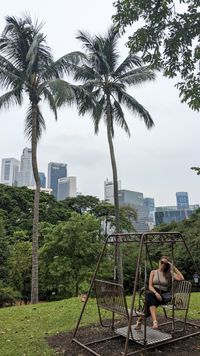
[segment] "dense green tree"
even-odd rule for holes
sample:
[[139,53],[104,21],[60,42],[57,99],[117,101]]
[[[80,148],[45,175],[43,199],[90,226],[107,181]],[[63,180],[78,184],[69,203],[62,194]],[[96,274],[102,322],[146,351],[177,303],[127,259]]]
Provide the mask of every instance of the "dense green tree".
[[[6,237],[15,237],[15,231],[22,231],[26,232],[27,240],[30,240],[31,236],[32,224],[32,218],[34,195],[34,191],[31,190],[25,187],[11,187],[1,184],[0,185],[0,214],[4,221],[5,233]],[[53,196],[45,193],[40,193],[40,221],[45,221],[55,225],[59,221],[66,221],[70,217],[71,211],[64,206],[63,202],[57,202]]]
[[9,275],[9,283],[13,288],[21,293],[22,297],[28,297],[30,300],[31,274],[31,261],[32,247],[30,242],[24,241],[18,241],[10,247],[10,256],[8,261]]
[[90,212],[91,210],[92,209],[98,205],[100,201],[99,200],[97,197],[86,195],[88,196],[80,195],[79,196],[70,198],[66,198],[62,203],[64,207],[71,210],[81,214],[86,212]]
[[90,278],[96,264],[101,246],[101,240],[99,237],[99,221],[89,214],[80,215],[74,212],[67,223],[59,223],[52,229],[51,227],[47,228],[44,234],[44,244],[40,251],[41,267],[40,272],[41,294],[46,295],[56,293],[57,297],[66,297],[72,295],[78,295],[79,291],[79,285]]
[[178,87],[182,101],[187,103],[194,110],[200,110],[200,102],[199,98],[200,88],[199,71],[200,49],[199,45],[200,33],[200,23],[199,0],[164,0],[166,1],[154,0],[149,1],[143,0],[118,0],[114,2],[117,12],[113,19],[118,29],[124,32],[128,26],[134,24],[136,29],[133,35],[129,36],[128,45],[132,53],[141,53],[143,61],[155,68],[162,68],[164,76],[171,78],[177,76],[182,79],[175,85]]
[[[80,31],[77,38],[81,41],[85,51],[85,61],[83,65],[76,67],[74,79],[82,83],[82,89],[77,98],[79,110],[79,114],[84,115],[89,112],[94,122],[95,133],[98,134],[100,120],[103,119],[106,125],[109,148],[112,167],[114,188],[114,198],[116,226],[116,232],[120,231],[119,209],[117,168],[113,144],[114,132],[114,126],[116,125],[124,129],[129,136],[130,133],[122,107],[123,106],[130,110],[134,114],[138,115],[145,123],[148,129],[153,126],[153,120],[148,112],[137,100],[127,93],[127,87],[140,84],[155,79],[154,73],[146,67],[143,67],[140,58],[130,53],[119,65],[119,56],[117,46],[119,35],[112,27],[105,36],[95,36],[93,37],[86,33]],[[119,269],[119,279],[122,273]]]
[[9,251],[9,247],[8,243],[5,238],[4,223],[2,218],[0,216],[0,281],[3,281],[1,282],[6,283],[8,280],[8,263]]
[[[163,224],[159,226],[154,230],[164,232],[171,231],[177,231],[183,234],[184,237],[190,252],[195,262],[196,266],[200,274],[200,253],[199,255],[200,247],[200,208],[196,212],[187,219],[180,222],[173,222],[169,224]],[[183,244],[177,244],[175,248],[175,255],[176,265],[182,270],[184,275],[186,279],[192,280],[194,272],[196,271],[194,267],[193,263],[188,253]],[[159,250],[154,248],[154,254],[160,257],[163,253],[160,247]],[[170,249],[167,250],[169,251],[165,250],[165,254],[170,254]]]

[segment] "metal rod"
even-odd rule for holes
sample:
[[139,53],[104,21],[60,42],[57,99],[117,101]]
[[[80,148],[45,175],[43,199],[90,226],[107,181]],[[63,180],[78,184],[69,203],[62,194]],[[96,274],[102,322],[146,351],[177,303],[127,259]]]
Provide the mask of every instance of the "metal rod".
[[144,294],[145,298],[144,299],[144,311],[145,315],[144,320],[144,345],[146,345],[147,337],[147,320],[146,316],[147,306],[147,245],[145,245],[145,264],[144,281],[144,287],[145,289]]
[[138,255],[136,270],[135,277],[133,292],[133,294],[131,304],[129,320],[128,324],[128,328],[127,333],[125,346],[124,351],[124,355],[126,356],[127,354],[128,347],[129,341],[129,337],[131,328],[132,318],[134,306],[135,299],[137,288],[139,272],[139,268],[141,259],[141,256],[143,244],[144,238],[144,234],[142,234],[140,244]]
[[98,340],[97,340],[90,342],[89,342],[85,344],[86,346],[91,345],[97,343],[103,342],[109,340],[115,339],[121,337],[121,335],[115,335],[110,337],[109,337]]
[[174,310],[174,305],[175,307],[174,302],[175,302],[174,299],[174,245],[172,242],[171,246],[171,250],[172,262],[172,272],[171,270],[172,276],[172,337],[174,338],[175,327],[174,318],[175,315]]
[[157,348],[159,346],[160,346],[172,343],[178,341],[183,340],[187,338],[195,336],[199,334],[200,334],[200,331],[198,331],[198,332],[190,334],[185,335],[178,338],[174,338],[169,340],[166,340],[162,342],[157,343],[153,345],[147,346],[144,348],[142,348],[136,351],[132,352],[130,352],[125,355],[125,353],[121,353],[122,355],[127,356],[133,355],[139,353],[144,352],[150,349]]
[[76,339],[74,338],[71,340],[76,343],[80,346],[88,351],[92,354],[96,356],[102,356],[98,353],[97,353],[93,350],[88,347]]
[[105,240],[103,248],[98,260],[96,268],[91,281],[89,289],[87,293],[86,299],[82,308],[81,313],[78,320],[73,336],[73,340],[75,337],[80,324],[85,308],[87,304],[90,293],[93,286],[94,282],[99,266],[100,263],[106,248],[107,243],[109,236]]

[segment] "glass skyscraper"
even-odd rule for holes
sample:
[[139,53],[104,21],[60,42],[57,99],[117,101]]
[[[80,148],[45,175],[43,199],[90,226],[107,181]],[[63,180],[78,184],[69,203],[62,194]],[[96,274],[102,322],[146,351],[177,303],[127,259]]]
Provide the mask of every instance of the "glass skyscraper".
[[189,208],[189,204],[188,193],[186,192],[176,192],[176,196],[177,206],[178,209],[187,209]]
[[61,178],[67,177],[67,164],[61,163],[50,162],[48,165],[48,188],[52,189],[52,196],[53,194],[55,198],[58,199],[58,179]]
[[20,171],[18,175],[17,183],[18,183],[17,185],[21,187],[23,186],[30,187],[34,187],[35,185],[35,180],[33,175],[32,162],[32,150],[29,148],[24,148],[23,151],[21,158]]
[[2,159],[1,176],[1,183],[7,185],[12,186],[17,185],[17,177],[19,170],[20,164],[19,160],[18,160],[14,158],[4,158],[6,159]]
[[45,173],[41,172],[39,172],[40,184],[41,188],[46,188],[46,178]]

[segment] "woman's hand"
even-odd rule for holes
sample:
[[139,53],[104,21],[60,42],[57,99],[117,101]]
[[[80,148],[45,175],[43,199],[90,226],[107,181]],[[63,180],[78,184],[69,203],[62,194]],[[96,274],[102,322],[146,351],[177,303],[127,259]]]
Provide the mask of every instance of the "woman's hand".
[[160,294],[156,292],[155,294],[156,298],[160,301],[162,301],[162,296]]

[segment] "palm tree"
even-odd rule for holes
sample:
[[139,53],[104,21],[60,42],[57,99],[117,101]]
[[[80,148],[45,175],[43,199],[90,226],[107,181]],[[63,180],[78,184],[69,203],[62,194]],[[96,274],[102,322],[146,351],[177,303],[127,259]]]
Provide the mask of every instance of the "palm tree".
[[[147,67],[142,66],[141,60],[137,55],[129,54],[119,65],[119,55],[117,50],[117,46],[119,35],[113,27],[108,32],[106,36],[95,36],[93,37],[86,33],[80,31],[77,37],[82,43],[85,50],[85,61],[83,65],[76,67],[74,79],[82,83],[82,92],[77,98],[79,110],[79,114],[83,115],[90,111],[94,123],[95,133],[98,134],[100,120],[103,118],[105,122],[107,130],[107,136],[109,147],[113,174],[114,194],[115,216],[116,232],[120,232],[119,206],[118,191],[118,185],[117,168],[113,144],[114,132],[114,124],[120,126],[130,137],[130,132],[123,112],[122,105],[129,109],[132,113],[138,115],[144,122],[149,130],[154,124],[152,118],[148,112],[134,97],[127,93],[126,88],[132,85],[138,85],[147,81],[151,81],[155,79],[154,73]],[[119,260],[118,273],[118,280],[123,280],[121,263]],[[118,249],[118,258],[120,261],[120,249]]]
[[[29,106],[27,111],[25,127],[25,133],[31,141],[32,155],[32,165],[36,188],[35,190],[32,235],[32,282],[31,299],[32,303],[38,303],[38,231],[39,213],[40,181],[38,172],[37,157],[37,144],[42,132],[45,128],[45,121],[40,108],[39,104],[42,100],[46,101],[57,119],[57,113],[54,95],[56,88],[61,92],[63,81],[59,79],[61,75],[70,70],[70,62],[78,63],[81,55],[77,56],[76,52],[67,55],[54,62],[49,46],[46,45],[45,37],[41,32],[42,25],[35,22],[34,25],[29,15],[23,18],[17,19],[14,17],[6,17],[6,26],[0,38],[0,83],[6,92],[0,96],[0,107],[8,108],[13,104],[22,105],[24,97],[27,94],[29,101]],[[68,87],[68,100],[72,99],[73,95],[73,89],[65,81],[65,98]]]

